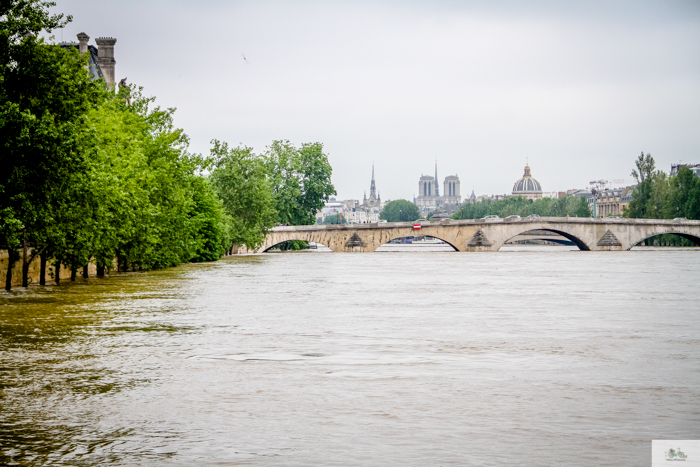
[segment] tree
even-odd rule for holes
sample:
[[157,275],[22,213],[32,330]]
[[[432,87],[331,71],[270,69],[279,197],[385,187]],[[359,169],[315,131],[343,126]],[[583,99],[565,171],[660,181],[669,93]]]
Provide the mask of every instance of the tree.
[[646,200],[646,205],[644,205],[638,217],[646,217],[659,219],[667,217],[668,205],[668,200],[671,188],[670,180],[667,174],[661,171],[657,171],[645,180],[640,188],[639,185],[634,189],[641,188],[638,200],[634,199],[635,194],[633,193],[633,200],[636,204],[631,207],[635,210],[644,201],[639,199],[641,194]]
[[102,90],[94,83],[90,82],[84,68],[87,58],[47,43],[37,36],[43,31],[48,33],[55,28],[63,26],[72,18],[49,14],[48,9],[55,3],[35,0],[3,2],[0,8],[0,138],[2,146],[0,153],[0,211],[5,219],[0,224],[0,240],[10,253],[10,266],[6,280],[6,288],[11,286],[11,267],[21,242],[23,246],[24,286],[31,255],[27,244],[35,245],[32,255],[38,254],[45,245],[53,226],[50,215],[53,207],[62,205],[67,199],[66,178],[74,177],[76,181],[83,181],[86,168],[85,158],[79,147],[80,134],[85,126],[85,114],[98,100]]
[[655,162],[652,156],[649,154],[644,155],[643,150],[640,155],[635,162],[636,168],[631,173],[632,177],[634,177],[638,184],[642,182],[651,177],[655,170]]
[[224,223],[225,221],[223,203],[217,196],[208,179],[196,176],[193,180],[193,191],[194,206],[191,215],[195,225],[195,238],[196,242],[194,256],[189,260],[193,262],[208,261],[215,261],[221,258],[225,250],[223,240],[225,229]]
[[331,182],[332,169],[321,143],[305,143],[298,149],[287,140],[274,141],[268,148],[264,156],[265,171],[270,181],[274,198],[278,222],[294,225],[310,225],[315,223],[316,212],[322,208],[331,195],[337,194]]
[[[86,70],[88,55],[80,56],[77,49],[64,50],[39,38],[39,34],[64,25],[71,18],[47,13],[54,3],[38,0],[9,0],[0,5],[0,188],[0,247],[8,249],[10,260],[6,282],[7,289],[11,286],[12,265],[20,258],[18,251],[22,249],[24,286],[28,286],[27,275],[29,264],[35,255],[41,255],[42,279],[47,259],[54,258],[57,270],[61,265],[70,268],[74,279],[77,269],[94,260],[99,274],[117,258],[117,268],[146,269],[174,266],[186,261],[204,261],[217,259],[241,231],[207,180],[199,174],[207,165],[201,157],[188,153],[188,136],[173,124],[174,108],[162,109],[135,87],[123,88],[117,94],[102,81],[92,81]],[[257,160],[257,178],[266,184],[262,161]],[[262,211],[271,223],[274,210]],[[267,187],[268,205],[274,203]]]
[[[636,218],[668,218],[685,217],[689,219],[700,219],[700,179],[688,167],[680,167],[676,175],[670,176],[661,171],[649,171],[654,169],[654,160],[648,155],[639,157],[635,163],[639,172],[633,170],[633,174],[638,173],[639,184],[635,186],[630,203],[624,213],[625,217]],[[667,243],[668,239],[664,237],[663,242]]]
[[419,209],[416,205],[406,200],[401,199],[388,202],[380,214],[380,218],[388,221],[389,222],[413,222],[421,217]]
[[588,201],[583,197],[572,197],[568,199],[576,200],[577,206],[575,206],[575,217],[591,217],[592,213]]
[[626,209],[624,210],[623,215],[630,218],[644,218],[648,217],[648,213],[647,213],[652,195],[652,189],[653,187],[651,178],[647,178],[635,186],[630,202]]
[[253,153],[252,148],[247,147],[229,148],[227,143],[213,140],[211,154],[214,159],[215,167],[211,174],[210,179],[213,189],[221,199],[228,218],[230,238],[229,250],[233,245],[244,245],[251,250],[255,250],[261,246],[269,229],[274,225],[277,214],[273,193],[265,172],[264,160]]
[[591,211],[585,198],[570,196],[556,199],[552,198],[544,198],[532,201],[522,197],[518,196],[497,200],[484,199],[478,202],[466,201],[462,206],[451,218],[458,219],[478,219],[488,215],[497,215],[502,218],[512,215],[518,215],[525,217],[531,214],[536,214],[543,217],[591,217]]
[[668,198],[667,218],[682,217],[689,219],[700,219],[700,177],[696,176],[691,170],[686,167],[681,167],[675,177],[672,177],[670,182],[671,188]]
[[[646,154],[642,151],[640,155],[635,162],[636,169],[632,170],[631,174],[638,183],[634,190],[633,197],[623,214],[629,217],[640,218],[648,217],[648,213],[652,196],[652,192],[653,184],[652,177],[655,171],[655,162],[653,158],[650,154]],[[651,210],[655,210],[659,207],[655,205]]]
[[332,169],[328,159],[327,155],[323,153],[323,144],[318,143],[303,143],[299,151],[301,183],[301,192],[299,216],[299,225],[311,225],[315,223],[315,218],[317,211],[321,210],[331,195],[337,194],[335,189],[331,181]]

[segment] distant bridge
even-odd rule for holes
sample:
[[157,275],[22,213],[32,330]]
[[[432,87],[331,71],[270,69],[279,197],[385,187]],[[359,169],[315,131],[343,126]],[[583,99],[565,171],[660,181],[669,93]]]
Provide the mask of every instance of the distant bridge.
[[648,238],[662,234],[676,234],[700,245],[700,220],[677,220],[539,217],[541,218],[457,220],[450,219],[437,222],[421,221],[421,230],[414,230],[414,222],[328,225],[292,226],[275,227],[269,233],[260,251],[265,251],[284,241],[301,240],[323,244],[335,252],[372,252],[392,239],[421,234],[441,239],[460,252],[497,251],[508,241],[519,235],[532,230],[543,230],[558,234],[573,242],[580,250],[603,251],[628,250]]

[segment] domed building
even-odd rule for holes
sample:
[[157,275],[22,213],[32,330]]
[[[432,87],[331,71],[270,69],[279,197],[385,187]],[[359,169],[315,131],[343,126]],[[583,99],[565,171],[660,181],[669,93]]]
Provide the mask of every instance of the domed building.
[[512,194],[514,196],[521,196],[531,200],[542,199],[542,189],[540,184],[536,179],[532,178],[530,167],[526,163],[524,174],[522,178],[515,182]]

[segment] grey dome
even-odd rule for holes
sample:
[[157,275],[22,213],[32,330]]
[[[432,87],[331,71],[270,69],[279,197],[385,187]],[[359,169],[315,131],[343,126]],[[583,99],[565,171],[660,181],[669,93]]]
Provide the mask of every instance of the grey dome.
[[513,189],[513,195],[521,194],[525,194],[542,193],[542,189],[540,183],[531,176],[529,165],[526,165],[525,170],[524,176],[515,183]]

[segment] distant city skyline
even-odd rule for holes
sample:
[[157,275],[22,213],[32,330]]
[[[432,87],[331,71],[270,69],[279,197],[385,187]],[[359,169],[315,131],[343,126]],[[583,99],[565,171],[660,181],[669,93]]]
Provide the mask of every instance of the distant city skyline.
[[155,2],[64,0],[52,10],[74,15],[73,23],[54,33],[56,40],[74,40],[78,34],[115,37],[116,77],[139,85],[163,107],[177,107],[175,123],[191,137],[191,151],[208,155],[211,139],[250,146],[260,153],[275,139],[287,139],[294,143],[322,141],[334,170],[333,180],[340,198],[359,199],[368,187],[374,160],[377,188],[385,199],[412,199],[420,173],[430,173],[436,157],[442,173],[458,173],[465,192],[509,194],[527,161],[546,192],[585,187],[592,179],[631,180],[630,173],[640,151],[653,154],[659,168],[669,172],[671,164],[700,162],[700,12],[700,1],[652,2],[451,2],[237,2],[172,0]]
[[[625,179],[615,179],[602,177],[595,180],[590,180],[582,182],[580,186],[561,188],[547,189],[543,186],[543,192],[547,193],[564,192],[575,189],[586,189],[595,186],[590,182],[608,181],[607,187],[614,188],[633,185],[637,182],[630,176]],[[477,197],[483,196],[500,195],[510,196],[512,192],[513,186],[521,177],[517,177],[509,186],[505,191],[490,193],[480,193],[474,188],[465,186],[466,194],[462,195],[463,200],[467,199],[473,190]],[[374,164],[371,169],[370,180],[360,188],[364,196],[367,191],[366,186],[372,186],[374,174]],[[339,195],[333,197],[338,200],[346,199],[350,200],[352,199],[361,201],[363,197],[353,196],[348,196],[344,197]],[[385,201],[397,199],[404,199],[413,202],[414,197],[420,196],[417,191],[409,198],[386,198]],[[378,192],[381,192],[381,180],[375,182]],[[658,167],[656,168],[670,173],[670,168]],[[442,179],[451,175],[458,175],[458,173],[442,176]],[[419,178],[429,173],[420,173]],[[529,165],[527,161],[523,167]],[[522,167],[519,174],[522,176]]]

